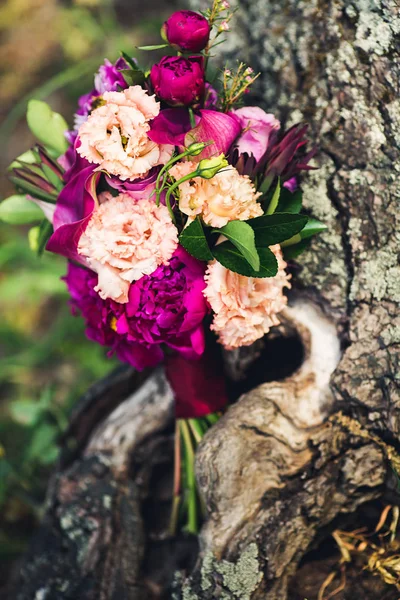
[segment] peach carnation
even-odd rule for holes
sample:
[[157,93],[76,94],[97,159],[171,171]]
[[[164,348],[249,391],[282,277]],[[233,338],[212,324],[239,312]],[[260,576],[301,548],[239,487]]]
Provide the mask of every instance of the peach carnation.
[[149,96],[147,91],[138,86],[132,86],[120,92],[105,92],[101,98],[102,105],[92,111],[88,118],[80,127],[78,133],[81,143],[76,151],[90,162],[99,164],[97,170],[104,170],[124,180],[128,179],[132,180],[144,177],[152,167],[166,163],[173,154],[173,145],[158,144],[150,140],[147,133],[150,129],[149,122],[160,113],[160,106],[153,96]]
[[271,247],[278,261],[278,274],[272,278],[255,278],[242,276],[227,269],[215,260],[209,264],[205,277],[207,285],[203,293],[209,302],[214,313],[214,318],[211,327],[218,335],[220,343],[228,350],[249,345],[267,333],[272,326],[279,324],[277,315],[286,305],[287,299],[283,294],[283,288],[290,288],[289,277],[285,271],[286,265],[279,244]]
[[[205,223],[214,227],[222,227],[232,220],[245,220],[262,215],[263,211],[261,206],[257,201],[261,194],[257,192],[249,177],[240,175],[234,167],[230,167],[209,179],[196,177],[179,185],[179,208],[185,214],[191,217],[201,215]],[[179,162],[170,169],[171,174],[177,181],[196,169],[198,165],[193,162]]]
[[168,263],[178,245],[178,232],[171,219],[167,208],[163,205],[157,206],[154,202],[147,199],[136,201],[126,192],[114,198],[108,191],[99,195],[100,205],[94,211],[86,229],[79,240],[78,253],[85,257],[90,268],[98,274],[98,284],[95,289],[103,299],[109,298],[120,303],[127,303],[129,287],[132,282],[152,273],[160,266]]

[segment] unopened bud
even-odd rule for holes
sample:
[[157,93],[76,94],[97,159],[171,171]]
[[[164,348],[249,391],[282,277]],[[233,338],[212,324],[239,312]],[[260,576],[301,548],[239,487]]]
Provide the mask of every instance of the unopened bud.
[[203,159],[199,164],[197,170],[196,175],[206,179],[210,179],[216,175],[219,171],[228,166],[228,162],[223,153],[220,156],[208,159]]
[[190,156],[196,156],[200,155],[202,151],[203,151],[207,144],[199,142],[195,142],[197,143],[192,143],[187,149],[187,155]]

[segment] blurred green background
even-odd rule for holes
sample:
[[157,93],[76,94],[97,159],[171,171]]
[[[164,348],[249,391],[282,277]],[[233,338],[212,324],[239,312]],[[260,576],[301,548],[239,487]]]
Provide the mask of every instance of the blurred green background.
[[[39,259],[30,251],[27,239],[27,228],[10,226],[0,222],[0,564],[0,598],[4,597],[11,567],[25,547],[42,512],[47,481],[58,455],[57,441],[68,420],[69,413],[75,401],[94,381],[103,376],[115,366],[116,360],[106,358],[106,350],[85,340],[83,320],[71,316],[65,285],[60,279],[65,271],[65,260],[46,253]],[[45,100],[71,123],[78,96],[92,88],[93,75],[105,57],[115,60],[121,50],[135,54],[145,66],[154,57],[135,52],[135,45],[159,43],[159,29],[165,17],[180,3],[162,0],[16,0],[4,0],[0,7],[0,201],[14,192],[5,172],[9,163],[34,143],[25,121],[26,104],[31,96]]]

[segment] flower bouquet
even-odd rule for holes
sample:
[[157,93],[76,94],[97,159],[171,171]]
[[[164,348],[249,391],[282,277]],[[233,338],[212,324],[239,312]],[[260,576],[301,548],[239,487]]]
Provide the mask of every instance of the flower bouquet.
[[228,351],[250,345],[279,323],[279,313],[288,302],[283,291],[291,286],[286,261],[300,255],[312,236],[325,226],[301,213],[302,199],[298,177],[301,171],[309,169],[314,150],[306,151],[306,126],[300,124],[282,132],[279,120],[259,107],[241,105],[257,76],[243,62],[221,70],[209,67],[213,52],[228,30],[232,14],[227,1],[214,0],[212,7],[203,14],[180,10],[171,16],[161,29],[165,43],[143,50],[168,49],[168,54],[146,71],[142,70],[135,59],[124,53],[114,64],[106,60],[95,75],[93,89],[80,98],[74,126],[70,131],[63,118],[42,101],[30,101],[26,119],[39,144],[12,162],[9,174],[19,193],[0,204],[0,217],[13,223],[13,214],[28,215],[26,220],[41,221],[28,232],[31,248],[41,254],[45,249],[69,259],[65,281],[70,294],[72,312],[85,318],[87,337],[105,346],[121,360],[140,370],[165,362],[167,375],[176,398],[176,466],[171,530],[184,520],[189,531],[197,530],[199,505],[196,491],[193,464],[195,448],[228,402],[215,341]]

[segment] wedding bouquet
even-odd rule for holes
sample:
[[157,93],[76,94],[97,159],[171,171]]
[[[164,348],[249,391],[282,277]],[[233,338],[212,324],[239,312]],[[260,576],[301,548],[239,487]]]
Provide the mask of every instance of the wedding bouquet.
[[85,319],[87,337],[109,348],[119,359],[141,370],[166,360],[168,376],[177,399],[176,413],[184,450],[182,459],[178,439],[174,523],[181,505],[188,514],[188,530],[195,531],[197,522],[193,469],[193,450],[227,401],[222,377],[211,360],[212,335],[227,351],[252,344],[279,323],[279,313],[288,302],[283,291],[291,286],[286,261],[300,255],[311,237],[325,226],[301,213],[302,203],[298,174],[307,169],[314,150],[306,151],[306,126],[300,124],[282,132],[279,120],[259,107],[240,105],[257,77],[244,63],[220,70],[210,68],[211,54],[229,28],[232,13],[227,1],[214,0],[212,7],[202,15],[188,10],[174,13],[161,28],[165,43],[142,50],[168,49],[168,53],[145,73],[134,59],[124,53],[114,64],[106,60],[95,75],[93,89],[80,98],[74,126],[70,131],[63,118],[42,101],[30,101],[26,120],[39,143],[12,163],[9,174],[19,193],[0,204],[0,217],[13,222],[13,213],[41,222],[29,231],[30,245],[40,254],[45,249],[69,259],[65,281],[70,294],[72,311]]

